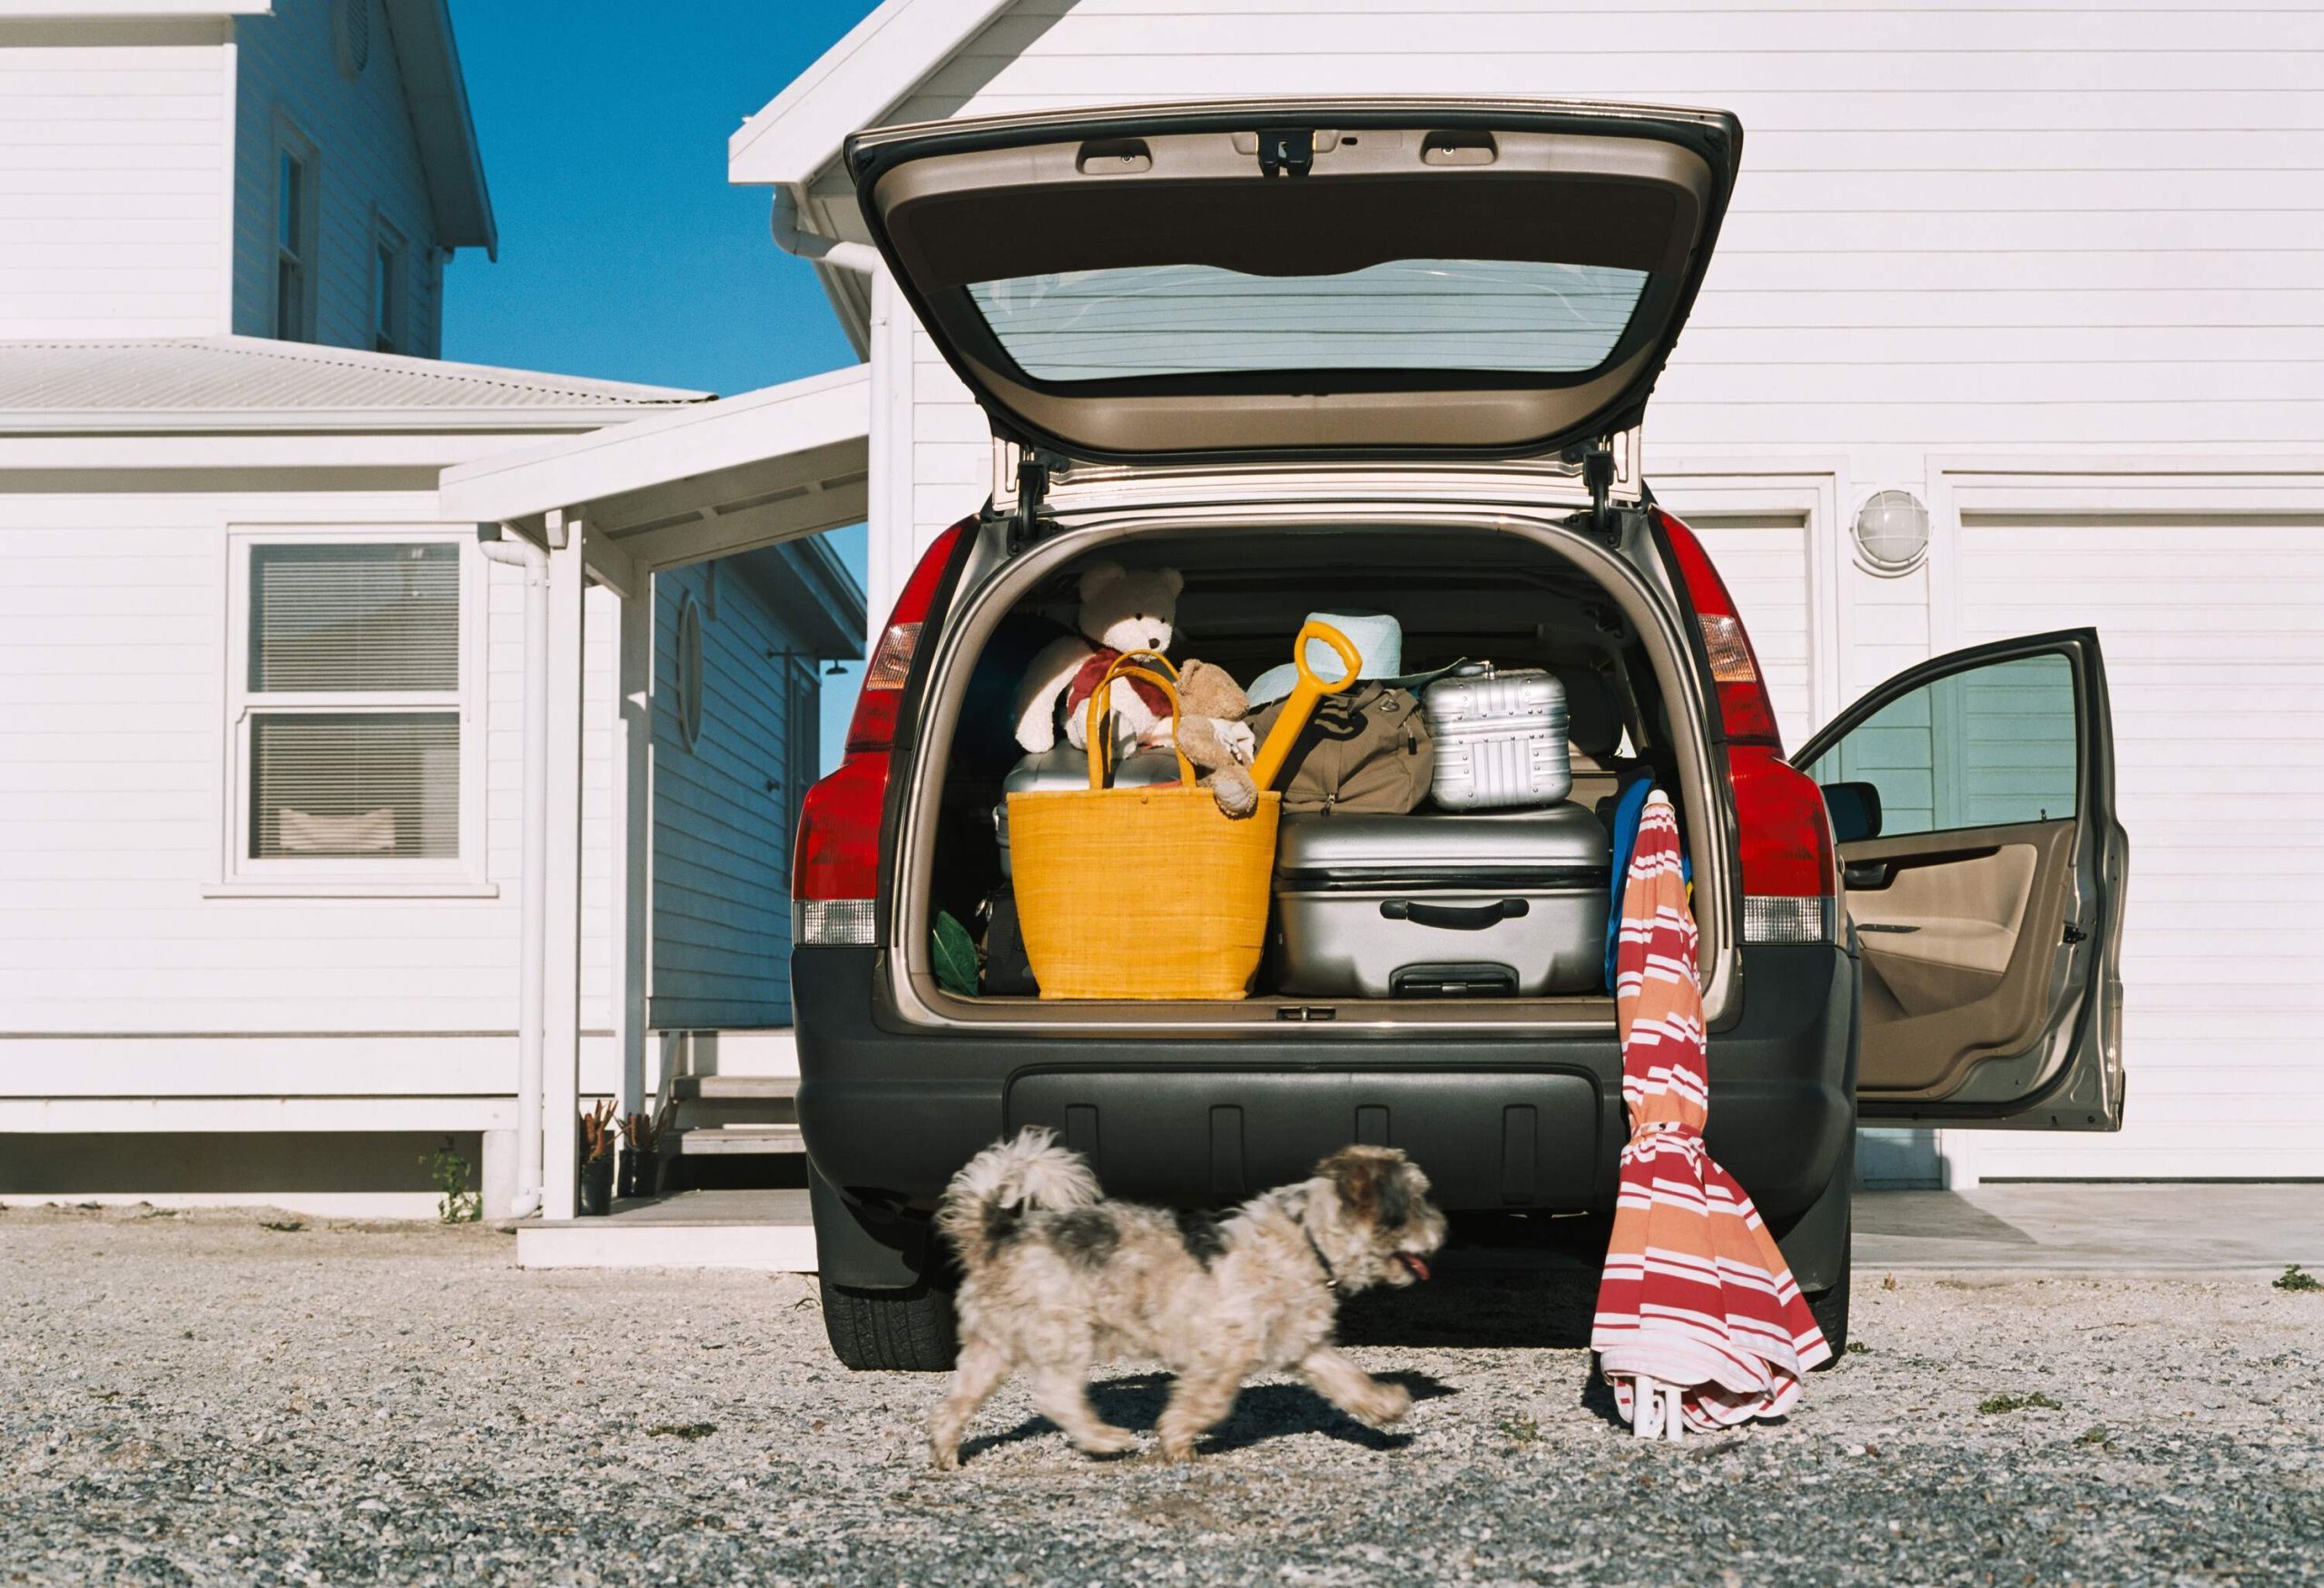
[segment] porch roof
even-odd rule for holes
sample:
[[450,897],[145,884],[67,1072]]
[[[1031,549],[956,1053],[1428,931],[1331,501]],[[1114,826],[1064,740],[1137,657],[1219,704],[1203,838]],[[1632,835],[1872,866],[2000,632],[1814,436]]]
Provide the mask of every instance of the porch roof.
[[[868,371],[856,366],[462,464],[441,474],[438,498],[446,517],[507,526],[538,538],[549,513],[576,517],[586,523],[593,573],[627,593],[640,577],[665,568],[804,539],[866,518],[870,411]],[[791,572],[820,594],[832,621],[856,637],[864,630],[863,595],[826,547],[792,560]]]

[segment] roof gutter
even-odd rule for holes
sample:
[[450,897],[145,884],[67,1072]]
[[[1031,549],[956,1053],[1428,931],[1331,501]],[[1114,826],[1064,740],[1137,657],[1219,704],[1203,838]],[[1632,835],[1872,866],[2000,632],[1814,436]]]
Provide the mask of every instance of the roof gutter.
[[784,252],[817,264],[868,275],[875,274],[883,265],[879,251],[868,244],[835,239],[803,230],[799,222],[797,191],[790,184],[778,183],[773,186],[770,227],[775,243]]

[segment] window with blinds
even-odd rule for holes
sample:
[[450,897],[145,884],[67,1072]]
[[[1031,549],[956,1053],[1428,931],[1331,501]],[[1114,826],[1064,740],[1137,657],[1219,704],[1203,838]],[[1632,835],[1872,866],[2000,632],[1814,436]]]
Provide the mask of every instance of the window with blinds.
[[460,855],[460,548],[450,541],[416,543],[263,544],[250,548],[247,688],[248,856],[255,860],[455,860]]

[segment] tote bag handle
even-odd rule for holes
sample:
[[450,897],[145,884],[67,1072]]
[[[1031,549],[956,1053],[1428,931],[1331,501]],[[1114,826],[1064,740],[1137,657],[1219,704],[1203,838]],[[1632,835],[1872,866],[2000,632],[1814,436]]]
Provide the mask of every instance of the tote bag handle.
[[[1111,663],[1089,697],[1087,724],[1087,744],[1091,790],[1105,789],[1111,748],[1110,736],[1104,732],[1104,720],[1109,706],[1111,684],[1118,679],[1142,679],[1159,687],[1169,700],[1172,715],[1172,738],[1182,785],[1191,787],[1198,781],[1193,764],[1177,743],[1180,721],[1180,702],[1175,684],[1176,669],[1164,658],[1150,651],[1124,652]],[[1169,671],[1169,677],[1139,663],[1149,658]]]

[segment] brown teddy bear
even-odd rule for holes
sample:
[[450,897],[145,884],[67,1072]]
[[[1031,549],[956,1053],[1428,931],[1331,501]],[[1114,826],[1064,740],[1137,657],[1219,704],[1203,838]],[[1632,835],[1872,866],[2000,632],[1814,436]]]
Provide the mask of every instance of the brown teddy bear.
[[1246,694],[1226,669],[1200,660],[1188,660],[1180,670],[1177,685],[1181,711],[1177,746],[1204,775],[1201,783],[1211,789],[1219,809],[1229,817],[1240,819],[1251,815],[1258,804],[1258,791],[1248,766],[1256,750],[1253,730],[1243,720],[1249,707]]

